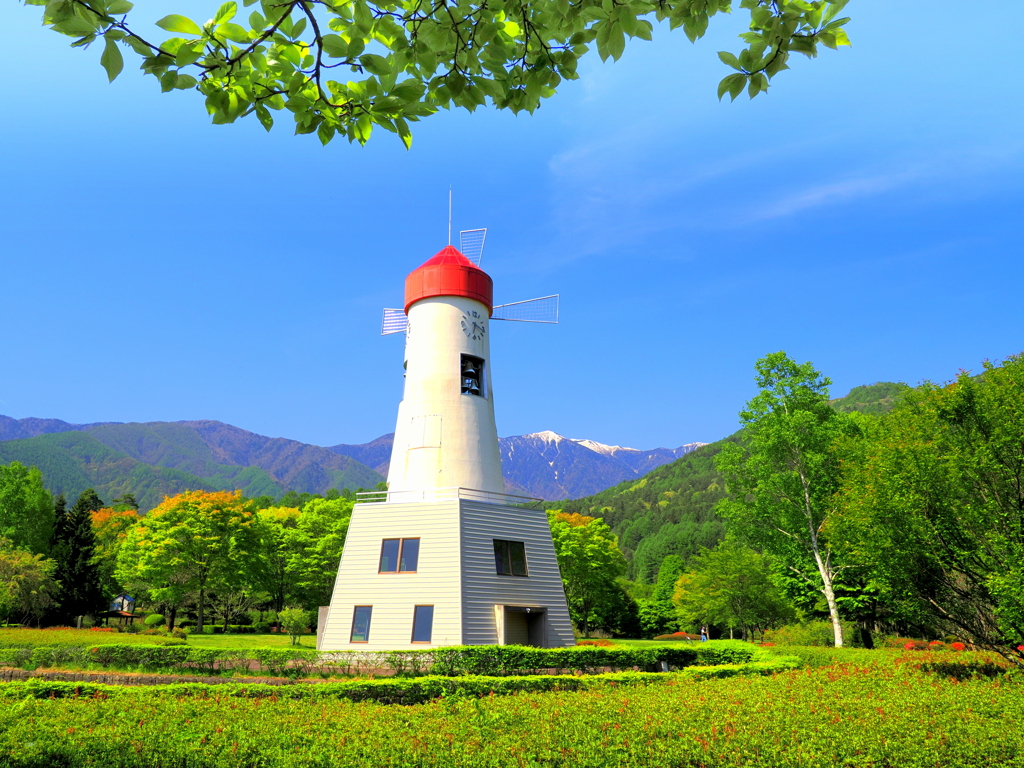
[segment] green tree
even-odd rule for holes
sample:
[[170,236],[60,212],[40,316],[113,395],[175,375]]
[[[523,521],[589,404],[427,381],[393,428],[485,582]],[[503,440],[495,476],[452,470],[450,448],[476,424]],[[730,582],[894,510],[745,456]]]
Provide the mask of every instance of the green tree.
[[886,598],[919,623],[997,651],[1024,666],[1024,654],[1014,648],[1024,637],[1024,368],[1024,358],[1015,355],[999,365],[987,362],[981,378],[963,372],[953,383],[944,386],[927,383],[907,393],[895,410],[869,427],[867,440],[854,445],[847,458],[839,514],[830,521],[829,534],[843,545],[846,555],[866,567]]
[[659,566],[657,581],[651,599],[641,602],[639,608],[639,617],[643,634],[648,637],[675,632],[679,628],[676,608],[673,602],[673,596],[676,582],[683,571],[685,564],[682,558],[677,555],[668,555]]
[[584,636],[588,636],[595,610],[602,600],[615,599],[622,589],[615,581],[625,573],[625,560],[618,546],[617,538],[602,520],[576,514],[564,514],[553,510],[549,516],[555,551],[572,617]]
[[292,645],[297,645],[301,636],[308,631],[309,623],[309,613],[298,608],[288,608],[279,612],[278,617],[282,629],[288,633]]
[[295,600],[311,611],[329,602],[345,542],[355,500],[342,498],[332,500],[315,498],[303,504],[296,526],[296,532],[301,548],[301,555],[297,549],[289,557],[289,569],[295,576]]
[[53,577],[55,562],[38,555],[14,548],[9,540],[0,538],[0,614],[6,624],[12,615],[18,615],[37,620],[54,604],[59,587]]
[[259,530],[261,537],[261,558],[264,564],[260,574],[260,586],[270,597],[270,605],[274,611],[281,611],[294,592],[295,575],[289,566],[296,559],[301,560],[304,550],[304,540],[297,532],[297,525],[300,513],[300,509],[285,507],[271,507],[257,512],[260,525]]
[[120,505],[122,509],[110,508],[103,508],[92,513],[91,518],[92,526],[96,541],[94,559],[99,571],[101,590],[105,599],[113,598],[123,590],[123,586],[116,580],[117,556],[129,530],[141,519],[137,512],[129,505]]
[[692,627],[704,624],[713,624],[720,627],[739,628],[746,639],[752,639],[755,631],[763,631],[795,619],[795,613],[782,588],[774,579],[774,569],[766,557],[735,541],[727,540],[712,550],[705,550],[694,559],[692,571],[680,575],[675,586],[673,599],[683,623]]
[[45,554],[48,550],[54,522],[54,501],[52,495],[44,488],[41,472],[35,467],[29,468],[16,461],[7,466],[0,465],[0,537],[8,539],[15,548],[25,549],[37,554]]
[[54,576],[61,586],[57,598],[58,603],[55,618],[62,623],[74,621],[80,627],[83,616],[95,613],[103,609],[105,603],[101,588],[99,567],[95,560],[96,540],[92,525],[92,514],[102,509],[103,503],[92,488],[83,492],[70,510],[62,513],[65,503],[62,494],[58,499],[57,506],[58,514],[55,524],[50,556],[55,562]]
[[196,594],[198,611],[197,632],[203,629],[208,592],[220,589],[230,591],[257,580],[257,572],[260,567],[257,516],[252,502],[242,498],[239,492],[212,492],[192,491],[168,498],[131,528],[118,556],[117,579],[129,587],[141,586],[155,599],[176,606],[190,593]]
[[[488,102],[498,108],[531,112],[565,80],[575,79],[579,58],[595,47],[602,60],[621,57],[627,38],[652,39],[653,21],[667,22],[670,29],[681,27],[692,42],[704,35],[712,16],[732,9],[729,0],[631,0],[627,2],[502,0],[425,4],[415,0],[357,0],[343,5],[325,0],[262,0],[246,20],[237,19],[237,3],[224,2],[204,25],[176,13],[162,18],[155,25],[175,36],[162,41],[128,22],[133,4],[127,0],[26,0],[27,4],[45,6],[43,22],[81,47],[102,41],[100,62],[111,82],[124,69],[124,50],[141,57],[141,70],[159,79],[162,91],[194,89],[201,93],[214,123],[229,123],[253,113],[268,131],[277,110],[293,113],[296,134],[316,133],[325,145],[337,134],[365,144],[375,125],[398,135],[408,148],[411,144],[410,122],[454,106],[472,111]],[[830,48],[849,44],[839,12],[848,0],[743,0],[740,6],[750,12],[750,30],[741,36],[746,46],[738,55],[720,51],[721,62],[734,71],[719,83],[719,99],[727,93],[734,99],[745,89],[751,98],[768,87],[770,77],[785,69],[791,52],[814,57],[820,44]]]
[[837,574],[844,568],[838,561],[822,529],[833,510],[834,497],[840,486],[840,466],[837,439],[857,432],[855,418],[829,407],[828,388],[831,382],[807,363],[798,364],[783,352],[768,354],[756,362],[756,382],[761,391],[739,415],[746,432],[743,444],[726,443],[716,458],[716,466],[728,481],[730,497],[718,503],[717,512],[732,521],[736,530],[760,549],[778,557],[797,578],[823,595],[832,622],[836,647],[843,646],[843,633],[834,585]]

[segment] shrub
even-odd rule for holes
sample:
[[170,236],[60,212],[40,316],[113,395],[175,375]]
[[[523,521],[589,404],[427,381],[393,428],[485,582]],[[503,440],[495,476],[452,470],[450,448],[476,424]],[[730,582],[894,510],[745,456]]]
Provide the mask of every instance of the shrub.
[[278,616],[280,621],[282,630],[289,634],[292,645],[297,644],[299,637],[307,631],[309,623],[309,616],[307,612],[297,608],[287,608],[279,612]]
[[958,652],[966,650],[966,645],[961,642],[952,642],[950,648],[954,651],[958,651]]
[[144,623],[147,627],[154,627],[162,625],[165,623],[165,617],[158,613],[153,613],[145,618]]
[[681,631],[668,634],[658,635],[653,638],[654,640],[665,641],[679,640],[684,641],[700,641],[700,635],[696,635]]
[[271,630],[271,626],[268,622],[262,621],[264,622],[257,622],[254,626],[254,630],[256,634],[269,634]]
[[[772,630],[768,630],[763,633],[763,641],[770,642],[780,645],[834,647],[834,634],[833,627],[830,621],[810,621],[799,624],[791,624]],[[849,622],[842,622],[844,641],[847,647],[859,647],[863,644],[860,633],[856,631],[855,625]]]
[[608,639],[598,638],[600,639],[580,640],[575,641],[577,646],[613,647],[614,643]]

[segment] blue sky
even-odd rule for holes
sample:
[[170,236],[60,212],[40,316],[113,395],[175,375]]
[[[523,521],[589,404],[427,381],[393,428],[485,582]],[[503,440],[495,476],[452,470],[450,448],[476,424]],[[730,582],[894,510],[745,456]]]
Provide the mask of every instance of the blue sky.
[[[454,187],[454,229],[490,228],[483,265],[494,279],[499,303],[560,292],[563,318],[558,327],[496,322],[491,337],[499,434],[511,435],[544,430],[642,449],[718,439],[735,430],[739,408],[753,395],[754,360],[780,348],[831,376],[835,395],[877,380],[942,380],[1023,350],[1021,228],[1024,217],[1024,84],[1009,69],[1019,21],[1016,4],[989,4],[978,18],[963,19],[961,2],[893,3],[854,0],[846,8],[853,48],[794,62],[765,96],[718,103],[715,85],[727,73],[715,51],[737,51],[743,16],[719,19],[695,46],[682,33],[656,27],[654,42],[634,41],[616,64],[584,59],[580,80],[567,84],[535,114],[442,112],[415,125],[411,152],[386,133],[362,147],[295,136],[284,123],[268,135],[256,122],[213,127],[196,93],[163,94],[130,63],[112,86],[98,63],[100,50],[70,50],[62,37],[40,27],[38,8],[0,5],[0,23],[11,32],[2,51],[0,129],[0,415],[60,418],[71,422],[218,419],[256,432],[324,445],[365,442],[393,429],[402,383],[402,337],[379,337],[380,308],[401,305],[404,276],[446,244],[447,187]],[[174,11],[207,18],[215,4],[154,3],[152,19]]]

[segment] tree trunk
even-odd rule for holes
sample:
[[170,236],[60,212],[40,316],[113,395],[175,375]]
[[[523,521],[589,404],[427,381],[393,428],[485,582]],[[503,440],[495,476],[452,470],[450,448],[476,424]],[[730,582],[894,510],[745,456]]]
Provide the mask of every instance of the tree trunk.
[[814,543],[814,556],[822,581],[822,591],[826,599],[833,628],[835,647],[843,647],[844,643],[842,629],[833,587],[832,578],[821,557],[815,541]]
[[82,629],[83,616],[81,615],[80,615],[76,617],[76,628],[78,629]]
[[173,631],[175,626],[177,607],[172,605],[169,612],[169,619],[168,623],[169,631]]
[[203,630],[204,622],[205,591],[205,590],[202,586],[199,591],[199,596],[196,632],[200,634]]

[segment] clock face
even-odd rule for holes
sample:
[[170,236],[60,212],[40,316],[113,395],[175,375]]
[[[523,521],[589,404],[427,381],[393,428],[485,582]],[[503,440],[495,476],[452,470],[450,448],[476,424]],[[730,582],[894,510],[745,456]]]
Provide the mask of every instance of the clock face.
[[465,334],[472,340],[480,340],[484,337],[486,330],[485,325],[486,319],[477,310],[469,310],[464,313],[461,322],[461,326]]

